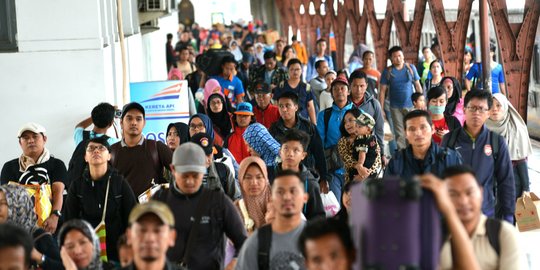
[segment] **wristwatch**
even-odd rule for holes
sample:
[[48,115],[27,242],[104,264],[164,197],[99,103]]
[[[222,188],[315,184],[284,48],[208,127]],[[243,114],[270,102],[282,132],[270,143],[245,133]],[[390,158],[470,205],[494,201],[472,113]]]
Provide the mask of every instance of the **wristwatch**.
[[58,210],[54,210],[50,213],[54,215],[55,215],[60,218],[61,216],[62,218],[62,213]]

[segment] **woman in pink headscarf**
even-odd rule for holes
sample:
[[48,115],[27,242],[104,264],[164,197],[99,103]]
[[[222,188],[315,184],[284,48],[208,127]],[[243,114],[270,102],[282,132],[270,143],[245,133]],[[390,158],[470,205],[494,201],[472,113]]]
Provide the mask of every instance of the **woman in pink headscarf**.
[[227,108],[233,108],[228,98],[224,96],[222,89],[218,81],[214,79],[209,79],[205,84],[203,92],[203,98],[204,99],[200,100],[199,106],[197,111],[200,113],[204,113],[206,114],[209,112],[205,109],[209,107],[207,105],[209,97],[213,94],[218,94],[224,97],[225,100],[227,104]]
[[183,80],[183,75],[181,71],[177,68],[174,67],[170,69],[168,76],[168,80]]

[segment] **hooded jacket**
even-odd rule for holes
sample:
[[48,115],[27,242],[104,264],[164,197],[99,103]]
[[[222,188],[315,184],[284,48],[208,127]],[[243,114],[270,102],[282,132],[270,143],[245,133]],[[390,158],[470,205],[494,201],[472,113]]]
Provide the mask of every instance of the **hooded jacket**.
[[[236,181],[227,165],[220,162],[213,161],[208,169],[207,184],[207,188],[213,190],[221,190],[233,201],[240,198],[241,194],[239,188],[236,184]],[[218,173],[219,169],[222,173]]]

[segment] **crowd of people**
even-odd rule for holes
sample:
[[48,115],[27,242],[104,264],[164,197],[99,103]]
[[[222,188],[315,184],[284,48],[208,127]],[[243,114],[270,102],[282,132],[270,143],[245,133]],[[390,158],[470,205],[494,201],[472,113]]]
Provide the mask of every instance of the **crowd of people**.
[[[316,52],[309,56],[304,45],[293,35],[291,43],[279,38],[270,44],[250,26],[234,25],[230,33],[215,28],[204,38],[198,28],[182,31],[176,47],[172,46],[173,35],[167,36],[167,66],[170,80],[186,79],[190,86],[190,117],[187,123],[171,123],[166,127],[166,142],[146,139],[142,131],[146,124],[145,108],[137,102],[128,103],[120,110],[109,103],[101,103],[92,109],[91,116],[77,124],[74,131],[75,150],[67,165],[46,147],[48,132],[42,125],[32,122],[24,124],[17,133],[22,154],[3,165],[0,178],[0,262],[9,269],[26,269],[31,266],[46,269],[352,269],[360,243],[353,243],[347,214],[356,209],[351,203],[351,187],[374,177],[399,176],[408,179],[419,176],[421,185],[432,192],[449,233],[440,253],[440,269],[521,269],[522,258],[513,225],[515,200],[529,190],[527,157],[533,153],[526,125],[505,95],[504,82],[493,94],[476,86],[470,89],[445,72],[441,62],[427,47],[422,50],[423,60],[417,67],[405,61],[401,47],[391,47],[388,53],[391,66],[374,67],[375,54],[364,45],[355,51],[353,70],[336,70],[325,39],[318,39]],[[219,75],[208,75],[197,66],[195,59],[206,47],[229,50],[232,56],[221,59]],[[332,193],[341,208],[338,214],[328,212],[321,196]],[[485,228],[494,222],[499,223],[498,246],[493,246]],[[106,135],[116,120],[120,122],[121,136]]]

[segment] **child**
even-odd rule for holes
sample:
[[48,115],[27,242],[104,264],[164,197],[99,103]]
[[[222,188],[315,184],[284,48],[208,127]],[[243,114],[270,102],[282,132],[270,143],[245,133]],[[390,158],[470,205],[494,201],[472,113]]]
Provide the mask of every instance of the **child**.
[[381,168],[381,158],[380,149],[375,136],[371,134],[375,125],[375,121],[373,117],[367,113],[362,112],[356,121],[357,125],[357,134],[358,134],[353,143],[352,156],[358,161],[355,167],[350,174],[349,179],[359,180],[363,180],[369,177],[375,177]]
[[411,95],[411,99],[414,107],[414,109],[421,110],[426,110],[426,104],[424,95],[421,93],[416,92]]

